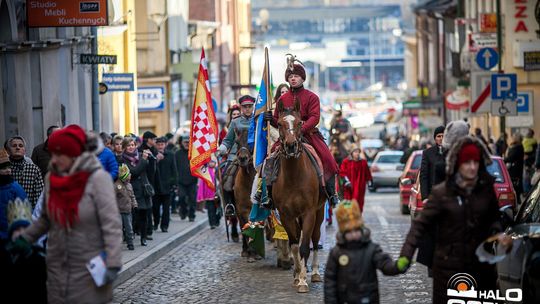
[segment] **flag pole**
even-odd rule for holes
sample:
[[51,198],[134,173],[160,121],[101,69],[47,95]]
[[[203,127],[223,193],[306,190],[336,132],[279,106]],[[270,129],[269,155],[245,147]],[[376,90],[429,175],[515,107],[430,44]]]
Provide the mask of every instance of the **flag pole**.
[[[270,70],[269,62],[268,47],[265,47],[265,65],[267,69],[266,73],[263,77],[269,76],[268,77],[268,79],[265,79],[266,90],[267,98],[267,111],[269,111],[273,112],[273,108],[272,103],[273,101],[271,97],[272,97],[270,78]],[[267,121],[267,156],[271,154],[270,135],[271,126],[270,121]]]

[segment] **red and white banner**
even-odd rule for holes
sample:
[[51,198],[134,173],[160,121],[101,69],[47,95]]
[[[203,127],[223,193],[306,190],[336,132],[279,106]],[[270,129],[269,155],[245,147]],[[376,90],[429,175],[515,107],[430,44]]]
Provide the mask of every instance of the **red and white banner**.
[[197,79],[196,91],[191,118],[192,122],[190,133],[190,142],[188,155],[190,162],[190,168],[192,175],[203,179],[210,188],[215,189],[214,183],[207,169],[206,164],[211,160],[211,156],[217,149],[217,143],[218,127],[216,118],[212,103],[210,91],[210,86],[208,78],[207,63],[203,49],[201,55],[199,71]]

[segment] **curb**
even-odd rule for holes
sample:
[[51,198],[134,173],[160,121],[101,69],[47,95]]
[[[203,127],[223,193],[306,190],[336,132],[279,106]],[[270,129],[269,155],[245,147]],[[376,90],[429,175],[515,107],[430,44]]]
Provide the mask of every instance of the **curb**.
[[122,284],[139,272],[153,263],[176,247],[185,242],[199,232],[208,225],[207,220],[198,222],[192,227],[173,235],[151,250],[144,253],[135,259],[123,265],[122,269],[119,273],[113,285],[113,289]]

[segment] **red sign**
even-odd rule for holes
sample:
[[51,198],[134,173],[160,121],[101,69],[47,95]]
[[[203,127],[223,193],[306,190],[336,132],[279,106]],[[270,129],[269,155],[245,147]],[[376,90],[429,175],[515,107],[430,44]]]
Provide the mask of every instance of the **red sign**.
[[27,0],[27,17],[29,27],[68,27],[91,26],[101,26],[108,25],[107,0]]
[[527,12],[527,4],[528,0],[514,0],[515,4],[515,13],[514,18],[516,19],[517,23],[514,30],[515,33],[522,32],[528,32],[528,29],[525,23],[525,18],[526,20],[528,16],[527,14],[532,12]]
[[496,33],[497,31],[497,15],[494,13],[486,13],[480,15],[480,32],[487,33]]

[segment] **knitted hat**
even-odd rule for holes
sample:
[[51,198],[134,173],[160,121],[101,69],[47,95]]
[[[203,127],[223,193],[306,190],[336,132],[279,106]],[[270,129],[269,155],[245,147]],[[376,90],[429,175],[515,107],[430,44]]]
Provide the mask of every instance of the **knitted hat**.
[[80,126],[76,125],[70,125],[53,133],[52,133],[48,140],[48,149],[51,153],[55,153],[62,154],[73,157],[77,157],[81,155],[85,148],[87,141],[86,133]]
[[339,230],[342,233],[360,228],[364,225],[361,213],[358,204],[356,200],[345,200],[338,205],[336,212],[336,217],[338,222]]
[[357,150],[360,151],[360,147],[357,145],[356,144],[352,144],[350,147],[349,152],[350,150],[350,154],[351,154],[355,151]]
[[253,105],[255,102],[255,98],[249,95],[245,95],[239,98],[239,102],[240,106],[249,105]]
[[471,160],[480,161],[481,156],[481,152],[479,148],[476,144],[472,143],[468,143],[464,145],[463,146],[459,152],[457,160],[457,166],[459,167],[461,164]]
[[121,181],[125,181],[130,175],[130,171],[127,165],[125,164],[121,164],[119,167],[119,171],[118,176]]
[[435,128],[433,135],[434,140],[438,134],[444,134],[445,128],[445,126],[438,126],[440,127]]
[[306,78],[306,74],[305,70],[303,66],[299,64],[294,64],[294,68],[292,71],[288,68],[286,69],[285,74],[285,81],[288,81],[289,76],[292,74],[294,74],[300,76],[305,82]]
[[6,168],[10,166],[10,163],[9,156],[6,150],[5,149],[1,149],[0,152],[0,169],[2,169]]

